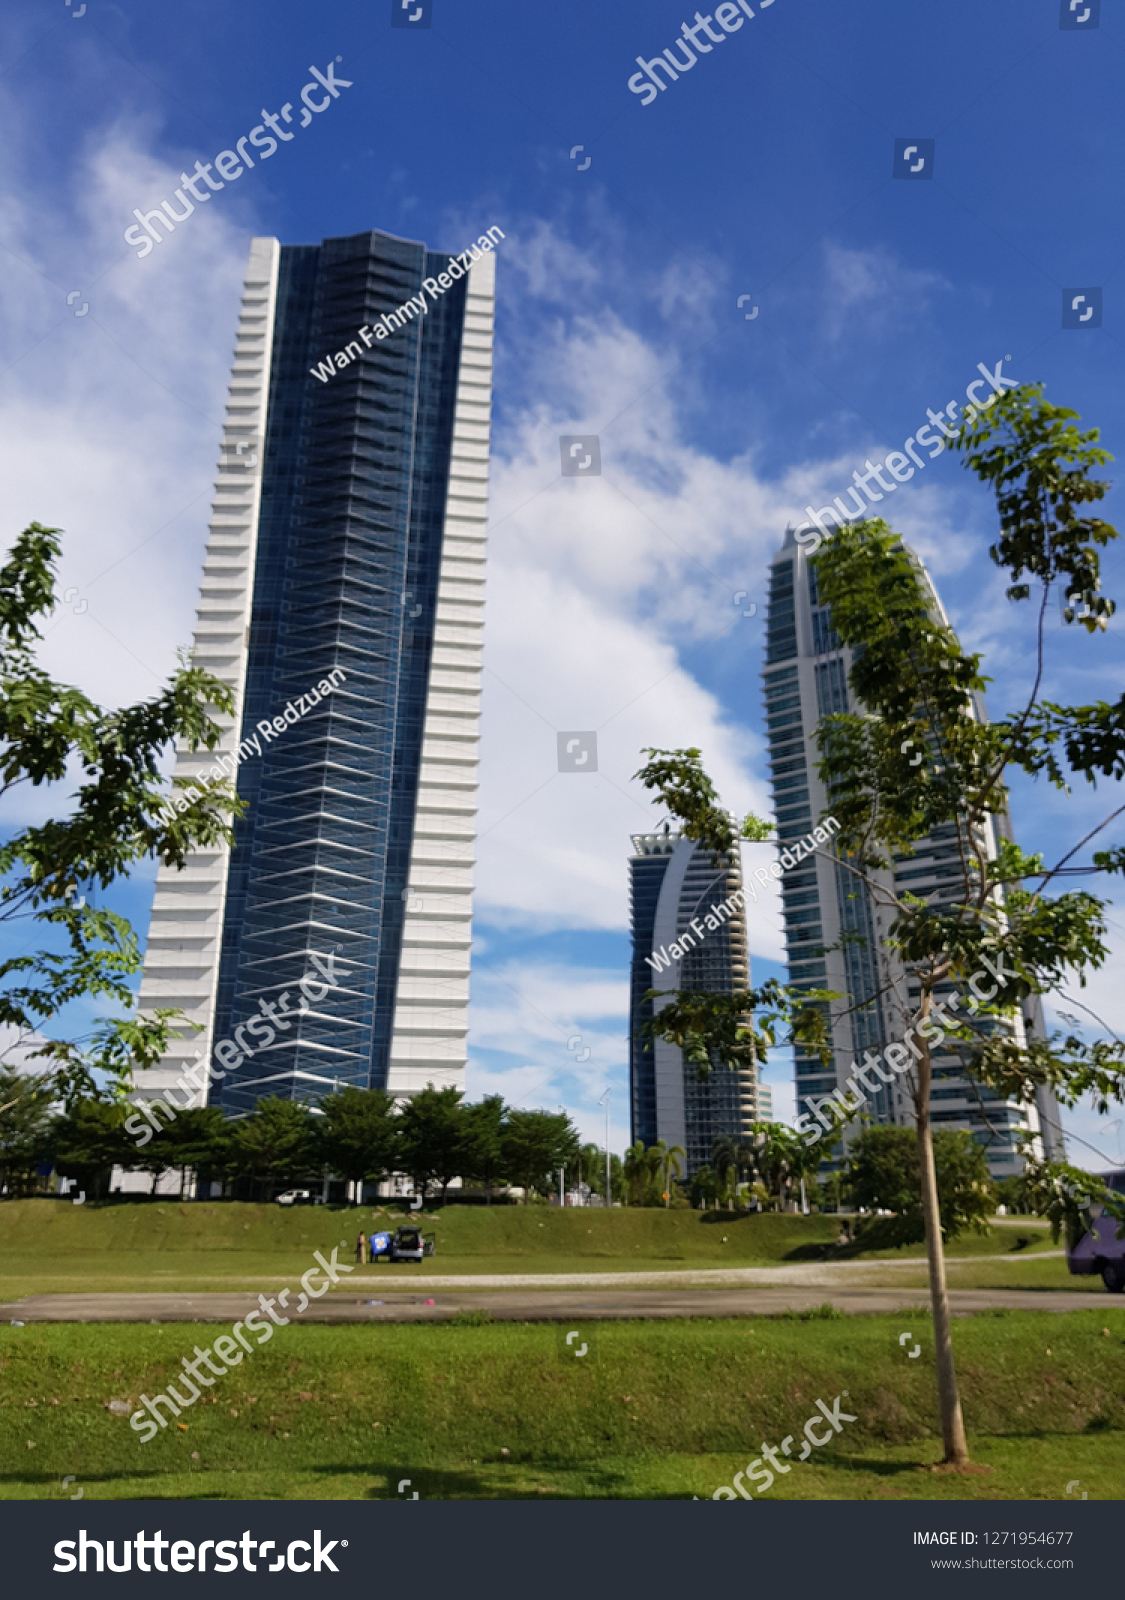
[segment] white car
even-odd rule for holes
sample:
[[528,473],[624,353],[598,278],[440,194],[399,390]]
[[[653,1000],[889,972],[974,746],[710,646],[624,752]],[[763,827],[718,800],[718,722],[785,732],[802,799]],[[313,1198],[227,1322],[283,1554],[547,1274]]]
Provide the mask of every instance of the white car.
[[299,1203],[312,1203],[312,1191],[291,1189],[280,1194],[276,1198],[276,1202],[280,1205],[291,1205]]

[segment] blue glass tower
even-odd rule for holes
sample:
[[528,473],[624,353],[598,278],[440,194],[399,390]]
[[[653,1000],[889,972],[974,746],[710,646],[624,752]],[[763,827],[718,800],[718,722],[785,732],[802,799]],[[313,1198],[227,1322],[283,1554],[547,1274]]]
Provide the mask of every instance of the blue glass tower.
[[[237,758],[237,787],[247,812],[237,821],[233,848],[195,859],[175,889],[199,887],[203,916],[159,881],[141,1004],[183,1004],[203,1025],[213,1055],[211,1101],[244,1114],[262,1094],[316,1101],[338,1085],[419,1089],[426,1082],[460,1084],[464,1064],[478,733],[494,266],[485,238],[462,260],[374,231],[310,246],[255,240],[244,300],[196,640],[196,660],[227,677],[240,694],[240,714],[223,745]],[[177,775],[198,778],[201,758],[180,752]],[[171,1053],[162,1070],[199,1048],[199,1040]]]

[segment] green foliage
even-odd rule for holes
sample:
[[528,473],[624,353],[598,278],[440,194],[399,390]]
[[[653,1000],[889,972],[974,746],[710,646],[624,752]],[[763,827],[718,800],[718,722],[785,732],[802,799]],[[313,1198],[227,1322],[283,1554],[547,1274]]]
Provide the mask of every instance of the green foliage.
[[[770,978],[760,989],[723,994],[700,991],[678,991],[645,1026],[646,1033],[676,1044],[696,1070],[699,1082],[709,1076],[715,1061],[730,1069],[766,1063],[768,1049],[776,1043],[779,1024],[788,1027],[782,1044],[800,1042],[826,1053],[829,1042],[822,1003],[839,997],[832,991],[787,987]],[[656,1001],[667,1000],[667,994],[650,990],[645,998]]]
[[[1042,384],[1030,384],[996,395],[993,404],[963,423],[951,447],[964,453],[966,467],[995,489],[1000,535],[989,551],[993,562],[1018,580],[1025,572],[1046,587],[1060,578],[1067,584],[1067,592],[1090,607],[1084,623],[1089,632],[1104,626],[1116,608],[1099,594],[1100,562],[1093,545],[1102,546],[1119,536],[1114,528],[1099,518],[1080,514],[1079,508],[1102,500],[1111,485],[1089,474],[1114,458],[1097,444],[1099,430],[1080,432],[1074,425],[1079,413],[1044,401]],[[1017,583],[1008,590],[1009,597],[1017,601],[1029,598],[1030,585]]]
[[[1120,1044],[1101,1041],[1087,1046],[1075,1035],[1018,1047],[996,1023],[1030,994],[1045,994],[1103,964],[1108,954],[1102,902],[1084,890],[1048,897],[1049,871],[1006,839],[993,860],[985,847],[983,830],[1006,806],[1004,774],[1007,765],[1039,770],[1038,676],[1025,712],[989,725],[971,719],[971,695],[984,687],[977,654],[966,654],[937,616],[915,561],[883,522],[852,524],[829,539],[815,560],[820,597],[831,606],[833,628],[857,654],[849,676],[863,712],[824,718],[817,731],[821,772],[842,825],[839,841],[859,882],[874,867],[911,853],[914,841],[936,826],[953,827],[958,843],[962,878],[951,904],[871,886],[874,897],[892,912],[888,944],[898,950],[925,998],[942,981],[965,982],[991,960],[1005,975],[975,1023],[964,1017],[955,1038],[971,1075],[998,1092],[1030,1101],[1038,1085],[1047,1083],[1069,1104],[1090,1091],[1102,1107],[1124,1095]],[[1113,531],[1074,516],[1056,495],[1054,467],[1011,461],[1019,507],[1002,498],[1001,515],[1023,517],[1017,542],[1003,535],[993,559],[1017,561],[1045,582],[1097,560],[1088,541],[1104,543]],[[1019,408],[1036,409],[1036,391],[1007,394],[1003,427],[1017,439],[1041,436]],[[1085,713],[1055,710],[1059,728],[1081,725]],[[1061,442],[1082,468],[1084,446],[1068,437]],[[998,464],[971,451],[970,462],[994,475]],[[920,743],[929,759],[913,767]],[[1033,489],[1038,511],[1026,499]]]
[[501,1180],[503,1172],[503,1131],[507,1110],[501,1095],[486,1096],[480,1103],[462,1107],[461,1159],[463,1180],[482,1183],[490,1203],[495,1185]]
[[524,1189],[526,1202],[536,1190],[546,1194],[551,1192],[558,1169],[576,1161],[580,1147],[577,1133],[566,1114],[539,1110],[513,1110],[509,1114],[502,1133],[503,1162],[509,1179]]
[[626,1203],[633,1206],[657,1205],[661,1203],[660,1186],[659,1157],[655,1149],[647,1149],[642,1140],[637,1140],[626,1149],[623,1165]]
[[315,1172],[317,1168],[315,1131],[312,1117],[307,1107],[297,1102],[277,1097],[263,1097],[258,1100],[252,1113],[234,1124],[232,1158],[236,1171],[247,1174],[262,1195],[269,1199],[271,1189]]
[[[182,868],[190,849],[227,840],[238,801],[227,783],[213,784],[179,815],[166,802],[158,761],[175,739],[188,749],[214,748],[222,733],[211,712],[234,715],[234,694],[224,682],[184,661],[162,692],[152,700],[107,712],[75,688],[54,682],[36,663],[34,651],[41,638],[39,623],[55,604],[55,570],[60,550],[59,531],[33,523],[19,536],[0,573],[0,796],[21,784],[59,783],[75,765],[84,775],[68,815],[26,827],[0,846],[0,919],[30,921],[57,936],[47,951],[34,951],[29,930],[24,953],[0,963],[0,1022],[28,1033],[49,1024],[70,1001],[90,996],[113,1000],[128,1014],[136,1003],[128,980],[142,965],[135,938],[125,918],[83,903],[86,892],[107,888],[146,858]],[[146,1066],[163,1054],[171,1011],[149,1018],[106,1019],[95,1028],[91,1043],[56,1040],[40,1053],[57,1068],[63,1091],[70,1099],[93,1088],[92,1071],[104,1070],[124,1083],[133,1061]]]
[[394,1168],[397,1130],[393,1096],[383,1090],[364,1090],[350,1085],[320,1101],[316,1130],[319,1157],[324,1166],[352,1184],[380,1180]]
[[[894,1242],[911,1243],[924,1237],[921,1184],[917,1135],[913,1129],[894,1126],[868,1126],[850,1147],[847,1170],[849,1190],[856,1206],[871,1211],[879,1209],[894,1212],[898,1222]],[[966,1231],[989,1232],[989,1219],[995,1208],[996,1196],[984,1150],[966,1131],[938,1130],[932,1135],[942,1233],[946,1240]]]
[[124,1128],[127,1107],[122,1104],[90,1099],[77,1102],[58,1121],[53,1129],[51,1142],[56,1168],[61,1176],[75,1179],[90,1198],[98,1198],[107,1194],[113,1166],[139,1166],[136,1147]]
[[686,1152],[681,1145],[668,1146],[663,1139],[658,1139],[650,1150],[650,1157],[653,1161],[658,1184],[659,1197],[666,1208],[670,1206],[674,1187],[673,1177],[682,1177],[683,1162],[686,1158]]
[[762,1185],[779,1210],[783,1210],[797,1195],[802,1177],[810,1183],[824,1156],[824,1151],[819,1146],[809,1146],[795,1130],[782,1123],[757,1122],[752,1126],[749,1144],[744,1148],[747,1162],[755,1180]]
[[1064,1162],[1049,1162],[1030,1158],[1017,1181],[1020,1209],[1049,1219],[1054,1243],[1065,1233],[1068,1247],[1073,1248],[1101,1214],[1107,1214],[1119,1222],[1118,1237],[1125,1236],[1125,1197],[1111,1190],[1100,1177]]
[[717,865],[734,857],[738,837],[760,841],[769,838],[775,831],[774,825],[749,813],[740,825],[734,815],[721,809],[714,786],[702,766],[701,750],[693,748],[668,751],[650,747],[644,751],[651,759],[634,775],[645,787],[656,791],[665,807],[680,820],[683,835],[711,850],[713,863]]
[[37,1186],[37,1167],[49,1157],[52,1125],[51,1106],[54,1096],[47,1076],[22,1073],[0,1064],[0,1172],[10,1195],[26,1195],[34,1192]]
[[431,1085],[414,1094],[406,1102],[398,1116],[398,1159],[402,1169],[411,1175],[416,1192],[425,1197],[430,1183],[441,1183],[443,1201],[450,1181],[461,1173],[463,1163],[464,1115],[462,1108],[462,1091],[451,1087],[438,1089]]

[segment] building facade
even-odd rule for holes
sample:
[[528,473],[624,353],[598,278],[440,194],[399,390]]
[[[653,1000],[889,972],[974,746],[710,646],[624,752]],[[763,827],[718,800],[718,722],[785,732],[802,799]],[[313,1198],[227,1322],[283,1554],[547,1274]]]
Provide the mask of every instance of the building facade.
[[[210,1099],[232,1115],[247,1113],[264,1094],[315,1102],[338,1086],[383,1087],[405,1096],[428,1084],[462,1086],[466,1051],[491,398],[495,260],[489,249],[473,247],[471,264],[384,233],[368,232],[307,247],[254,239],[245,281],[194,644],[194,661],[232,685],[239,705],[216,752],[177,750],[175,777],[191,784],[224,756],[248,811],[236,824],[234,848],[196,851],[184,872],[160,870],[139,1002],[143,1010],[180,1006],[201,1031],[178,1041],[138,1087],[147,1098],[175,1085],[199,1055],[212,1065]],[[430,302],[421,290],[441,272],[453,286]],[[382,317],[385,338],[358,338]],[[326,378],[322,357],[346,351]]]
[[[781,883],[790,983],[830,989],[853,998],[833,1008],[831,1035],[833,1064],[827,1068],[815,1052],[798,1047],[795,1052],[797,1111],[808,1110],[808,1099],[842,1090],[855,1062],[899,1039],[916,1008],[921,992],[884,941],[890,919],[846,866],[816,855],[784,874]],[[782,847],[807,835],[830,806],[816,770],[817,750],[811,737],[822,715],[855,710],[848,681],[851,656],[831,629],[829,610],[819,602],[815,571],[790,529],[771,566],[766,659],[763,671],[766,721],[779,843]],[[1061,1160],[1063,1149],[1057,1102],[1049,1091],[1041,1091],[1035,1107],[1020,1106],[970,1082],[957,1055],[941,1050],[933,1055],[932,1125],[967,1129],[985,1147],[993,1175],[999,1179],[1022,1169],[1014,1135],[1022,1130],[1038,1134],[1049,1157]],[[956,900],[962,880],[956,828],[950,825],[936,828],[907,856],[896,857],[892,871],[876,875],[890,889],[927,896],[933,905]],[[913,1111],[907,1092],[897,1083],[881,1084],[871,1094],[865,1111],[877,1122],[912,1125]],[[1042,1008],[1036,996],[1012,1026],[1019,1041],[1043,1032]],[[942,604],[921,562],[915,562],[936,619],[948,626]],[[990,857],[1010,824],[999,817],[981,839]],[[935,991],[939,1000],[952,993],[952,984]],[[983,701],[977,701],[977,716],[985,717]],[[844,1138],[855,1137],[858,1121]]]
[[[664,1003],[659,994],[690,989],[722,994],[748,990],[750,979],[744,908],[731,898],[743,886],[740,864],[713,865],[710,852],[667,828],[659,833],[633,836],[630,875],[632,942],[630,1013],[631,1138],[650,1146],[659,1139],[686,1150],[685,1177],[710,1162],[714,1140],[726,1136],[742,1142],[760,1113],[763,1098],[753,1066],[733,1071],[716,1063],[703,1083],[677,1046],[647,1035],[646,1026]],[[719,925],[708,931],[705,920],[710,916]],[[649,990],[658,991],[656,1000],[645,998]]]

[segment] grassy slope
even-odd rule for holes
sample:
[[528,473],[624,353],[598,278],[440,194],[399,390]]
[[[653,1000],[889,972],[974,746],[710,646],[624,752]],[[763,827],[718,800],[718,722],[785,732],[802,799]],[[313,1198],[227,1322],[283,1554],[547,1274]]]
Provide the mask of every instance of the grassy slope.
[[[924,1314],[832,1320],[770,1319],[596,1325],[592,1355],[581,1364],[560,1352],[560,1330],[536,1325],[288,1327],[223,1379],[174,1426],[148,1444],[104,1407],[112,1397],[132,1402],[165,1386],[195,1343],[211,1344],[214,1326],[54,1325],[0,1331],[0,1498],[65,1498],[61,1478],[74,1473],[87,1498],[382,1498],[405,1476],[427,1498],[609,1497],[708,1497],[769,1443],[799,1430],[820,1397],[829,1403],[845,1389],[856,1423],[772,1488],[770,1498],[1062,1499],[1066,1482],[1077,1477],[1092,1498],[1121,1497],[1125,1448],[1125,1329],[1112,1313],[1065,1314],[1001,1313],[957,1321],[955,1336],[962,1395],[975,1459],[994,1470],[981,1478],[934,1475],[928,1468],[939,1457],[929,1324]],[[922,1358],[909,1359],[898,1338],[908,1327],[922,1344]]]
[[[357,1231],[396,1224],[399,1215],[355,1209],[195,1203],[132,1203],[95,1206],[40,1200],[0,1204],[0,1299],[45,1292],[252,1289],[292,1280],[312,1264],[313,1249],[330,1250],[346,1238],[349,1262]],[[449,1207],[423,1220],[438,1237],[437,1255],[424,1271],[459,1273],[554,1272],[731,1266],[815,1259],[839,1234],[832,1216],[702,1216],[691,1211]],[[1051,1248],[1046,1228],[1030,1221],[1026,1226],[996,1228],[990,1236],[969,1235],[952,1242],[951,1255],[1023,1255]],[[1089,1280],[1067,1279],[1064,1262],[1035,1263],[1049,1285],[1091,1287]],[[409,1282],[417,1267],[383,1264],[368,1269],[368,1276]],[[990,1282],[1017,1288],[1023,1265],[993,1267]],[[903,1250],[870,1253],[869,1260],[921,1258],[920,1245]]]

